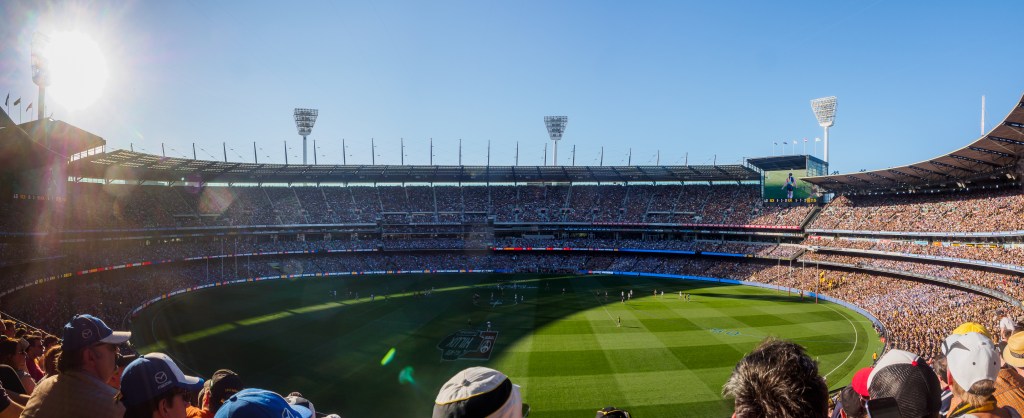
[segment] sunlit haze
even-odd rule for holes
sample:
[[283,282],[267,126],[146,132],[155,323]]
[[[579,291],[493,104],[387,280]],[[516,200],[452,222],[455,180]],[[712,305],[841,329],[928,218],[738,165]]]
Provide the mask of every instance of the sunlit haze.
[[[291,115],[294,108],[320,109],[309,143],[309,160],[324,164],[399,164],[415,164],[428,164],[432,138],[435,164],[457,164],[460,138],[464,164],[485,164],[490,142],[492,165],[514,164],[518,143],[520,164],[543,164],[545,143],[551,146],[542,117],[562,114],[570,117],[558,154],[560,164],[599,164],[603,146],[605,164],[733,164],[749,157],[799,153],[822,155],[822,147],[813,138],[823,136],[809,105],[812,98],[838,96],[835,126],[830,129],[832,170],[847,172],[913,163],[961,148],[981,135],[981,100],[986,95],[986,131],[1001,119],[1024,94],[1023,58],[1012,52],[1024,3],[1017,1],[963,3],[841,2],[429,2],[395,1],[360,3],[315,1],[295,5],[281,2],[233,3],[207,2],[60,2],[10,1],[0,7],[0,95],[22,100],[21,107],[37,101],[29,70],[32,34],[79,33],[68,74],[101,81],[76,81],[70,90],[52,87],[46,113],[103,137],[111,148],[190,158],[213,159],[235,161],[284,163],[301,161],[301,143]],[[29,121],[36,116],[12,106],[11,118]],[[103,84],[104,61],[110,76]]]
[[70,109],[80,109],[93,103],[102,93],[108,77],[108,69],[104,56],[96,42],[84,34],[72,32],[59,32],[51,36],[48,50],[45,53],[49,60],[49,68],[52,82],[47,91],[55,99]]

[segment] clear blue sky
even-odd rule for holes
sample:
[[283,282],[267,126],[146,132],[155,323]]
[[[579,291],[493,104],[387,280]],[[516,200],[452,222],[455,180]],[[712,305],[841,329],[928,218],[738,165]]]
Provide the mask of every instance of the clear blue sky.
[[170,155],[191,157],[191,142],[197,142],[199,158],[222,158],[221,143],[227,142],[229,160],[253,161],[253,140],[259,146],[260,162],[283,162],[283,140],[292,147],[290,162],[300,161],[301,150],[291,113],[294,107],[317,107],[321,112],[310,139],[317,139],[320,163],[341,163],[341,138],[346,138],[350,163],[370,163],[370,137],[377,139],[377,163],[399,163],[399,138],[406,138],[406,164],[428,163],[427,138],[434,138],[436,164],[456,163],[458,138],[464,139],[464,164],[484,164],[488,139],[492,145],[492,165],[513,164],[516,141],[520,146],[520,164],[541,164],[547,135],[541,118],[546,115],[570,116],[558,157],[567,165],[573,144],[577,146],[577,165],[594,164],[603,145],[606,165],[623,164],[631,146],[634,164],[652,164],[659,149],[662,164],[681,164],[686,152],[690,164],[737,163],[744,157],[772,155],[773,143],[822,136],[808,104],[812,98],[835,95],[839,101],[831,148],[832,169],[846,172],[912,163],[960,148],[979,136],[981,95],[987,95],[988,127],[1001,120],[1024,93],[1024,59],[1019,50],[1021,1],[961,2],[812,1],[796,2],[447,1],[269,2],[191,1],[173,2],[6,0],[0,6],[0,101],[7,92],[34,102],[36,93],[29,74],[29,44],[34,31],[60,25],[91,34],[103,49],[112,73],[102,97],[89,108],[72,111],[51,100],[53,116],[104,137],[110,149],[130,147],[158,154],[164,142]]

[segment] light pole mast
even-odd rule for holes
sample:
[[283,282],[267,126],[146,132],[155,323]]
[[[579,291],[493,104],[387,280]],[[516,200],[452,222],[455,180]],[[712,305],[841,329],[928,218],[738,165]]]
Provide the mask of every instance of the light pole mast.
[[307,136],[310,134],[318,115],[318,110],[316,109],[294,108],[294,120],[299,133],[303,138],[303,165],[307,164]]
[[836,112],[836,95],[812,100],[811,103],[812,109],[819,124],[824,130],[823,160],[828,164],[829,158],[829,128],[833,126]]
[[558,166],[557,153],[557,144],[562,138],[568,120],[568,116],[545,116],[544,121],[550,138],[553,142],[553,165]]
[[[46,87],[51,83],[49,68],[49,58],[46,56],[49,43],[49,37],[42,33],[36,32],[33,38],[31,46],[31,60],[32,80],[38,87],[37,110],[37,120],[42,121],[44,117]],[[46,146],[50,146],[47,142]]]

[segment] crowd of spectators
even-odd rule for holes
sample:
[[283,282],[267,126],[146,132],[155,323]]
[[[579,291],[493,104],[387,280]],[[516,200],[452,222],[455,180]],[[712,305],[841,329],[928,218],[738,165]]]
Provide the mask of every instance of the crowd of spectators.
[[850,239],[813,236],[804,241],[805,245],[865,250],[921,255],[958,259],[969,262],[976,261],[1005,264],[1012,266],[1024,267],[1024,248],[1005,246],[1001,244],[980,244],[928,245],[909,242],[889,240]]
[[[963,322],[974,321],[995,329],[997,319],[993,312],[1013,310],[1006,303],[979,295],[936,285],[854,272],[766,263],[698,257],[673,257],[639,254],[528,252],[396,251],[365,253],[335,253],[314,255],[285,255],[217,260],[203,260],[100,273],[69,286],[60,280],[32,286],[2,300],[5,311],[21,318],[27,318],[44,330],[57,334],[68,318],[79,312],[91,312],[116,324],[124,323],[133,309],[151,298],[177,290],[241,278],[363,271],[481,269],[522,272],[574,272],[582,270],[644,272],[678,274],[752,281],[793,288],[808,298],[813,291],[861,306],[884,324],[886,348],[918,353],[929,360],[941,352],[942,338]],[[295,243],[296,248],[305,248],[306,243]]]
[[1000,309],[1010,309],[1009,305],[1004,302],[977,294],[930,284],[863,273],[811,267],[790,267],[783,265],[759,270],[751,276],[750,280],[788,287],[803,289],[850,302],[866,310],[878,319],[887,329],[886,347],[906,350],[930,357],[937,354],[941,338],[962,323],[970,321],[982,323],[995,330],[996,320],[992,314]]
[[[121,321],[136,307],[153,297],[177,290],[242,278],[365,271],[478,269],[514,272],[574,272],[584,270],[664,273],[755,281],[814,291],[854,303],[875,315],[892,333],[889,340],[892,347],[908,349],[924,354],[934,352],[935,347],[928,344],[929,338],[948,331],[949,325],[962,319],[985,321],[984,313],[1005,303],[970,293],[936,285],[852,272],[842,272],[825,269],[790,267],[786,264],[761,263],[697,257],[672,257],[638,254],[528,252],[395,251],[397,252],[343,253],[228,258],[166,264],[134,269],[103,272],[75,282],[73,288],[60,280],[29,287],[2,300],[5,309],[20,317],[31,318],[43,329],[55,330],[68,315],[87,310]],[[926,319],[937,310],[956,312],[945,322]],[[821,271],[828,271],[823,282],[817,273]],[[884,267],[908,269],[907,265]]]
[[807,228],[814,230],[895,231],[900,232],[987,232],[1024,230],[1024,196],[1019,189],[1008,188],[933,194],[839,196],[827,205]]
[[947,265],[931,262],[917,262],[905,259],[858,256],[851,253],[807,252],[799,259],[808,262],[819,261],[826,261],[901,272],[906,272],[949,280],[1001,291],[1019,300],[1024,300],[1024,290],[1021,286],[1021,276],[1016,274],[1002,273]]
[[803,205],[785,206],[764,204],[757,185],[523,185],[519,186],[475,185],[453,186],[245,187],[138,186],[119,184],[74,183],[69,185],[67,199],[53,215],[58,218],[41,223],[22,221],[37,214],[41,202],[26,200],[2,200],[0,208],[13,215],[0,224],[0,231],[39,232],[56,223],[67,230],[90,230],[222,226],[363,223],[419,224],[480,222],[493,215],[497,222],[664,223],[778,226],[801,226],[811,212],[811,207]]

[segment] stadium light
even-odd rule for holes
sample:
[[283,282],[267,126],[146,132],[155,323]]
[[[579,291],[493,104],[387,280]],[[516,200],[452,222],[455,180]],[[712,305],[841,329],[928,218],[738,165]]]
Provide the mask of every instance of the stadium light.
[[318,110],[314,109],[294,108],[294,120],[299,133],[303,138],[303,165],[307,164],[307,136],[310,134],[318,115]]
[[828,146],[829,142],[828,137],[829,128],[834,125],[835,114],[836,110],[836,95],[827,97],[811,100],[812,109],[820,126],[824,128],[823,145],[823,159],[827,164],[829,160]]
[[31,43],[31,68],[32,80],[38,87],[37,112],[38,116],[37,119],[42,120],[44,116],[45,100],[45,94],[46,88],[51,82],[49,63],[49,58],[47,55],[50,41],[48,36],[40,32],[36,32]]
[[558,166],[557,157],[557,145],[559,140],[561,139],[568,121],[568,116],[545,116],[544,121],[550,138],[553,142],[554,146],[553,157],[553,165]]

